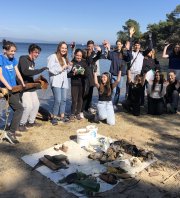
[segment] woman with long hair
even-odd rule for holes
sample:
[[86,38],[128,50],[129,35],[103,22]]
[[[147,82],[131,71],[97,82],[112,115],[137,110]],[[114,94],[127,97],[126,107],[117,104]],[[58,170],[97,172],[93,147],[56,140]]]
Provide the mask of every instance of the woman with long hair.
[[116,87],[120,80],[120,75],[118,75],[117,80],[113,83],[111,83],[111,81],[110,74],[107,72],[105,72],[102,74],[100,79],[98,83],[97,72],[95,72],[94,75],[95,84],[98,90],[99,94],[98,105],[97,103],[98,116],[99,120],[105,120],[106,118],[107,124],[111,125],[115,125],[115,117],[113,105],[112,101],[112,97],[111,97],[114,87]]
[[163,74],[162,74],[158,71],[156,71],[155,74],[154,81],[153,79],[152,83],[148,83],[148,87],[147,91],[148,95],[148,113],[154,115],[161,115],[163,113],[164,107],[164,96],[166,92],[166,86]]
[[53,117],[51,123],[52,121],[52,125],[57,125],[58,123],[58,116],[60,121],[65,122],[69,120],[65,117],[66,95],[66,94],[68,87],[68,81],[67,74],[71,69],[70,62],[69,62],[67,54],[68,54],[68,47],[66,43],[66,42],[63,41],[58,44],[58,46],[56,52],[48,57],[48,63],[47,65],[49,69],[50,83],[52,90],[54,98],[53,110],[52,111]]

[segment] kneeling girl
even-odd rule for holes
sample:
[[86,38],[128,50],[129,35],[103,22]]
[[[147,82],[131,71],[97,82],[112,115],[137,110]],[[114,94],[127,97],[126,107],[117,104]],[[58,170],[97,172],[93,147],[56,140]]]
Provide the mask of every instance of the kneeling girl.
[[95,85],[97,87],[99,95],[99,99],[98,101],[97,108],[98,112],[99,120],[107,120],[107,124],[111,125],[115,125],[115,117],[114,110],[112,102],[112,97],[111,97],[113,89],[115,88],[120,80],[121,74],[121,72],[119,72],[117,80],[113,83],[111,85],[110,81],[110,77],[109,73],[105,72],[102,75],[98,83],[97,73],[95,71],[94,75]]

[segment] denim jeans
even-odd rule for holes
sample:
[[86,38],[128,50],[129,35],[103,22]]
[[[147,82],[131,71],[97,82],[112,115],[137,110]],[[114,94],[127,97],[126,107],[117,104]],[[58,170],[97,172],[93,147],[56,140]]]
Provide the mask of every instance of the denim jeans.
[[[117,105],[119,101],[120,95],[120,89],[122,88],[124,80],[124,76],[121,76],[121,79],[117,86],[113,89],[112,96],[113,105]],[[117,80],[117,76],[113,76],[112,74],[111,79],[111,83],[113,83]]]
[[102,120],[106,119],[107,120],[107,124],[111,125],[115,125],[115,116],[113,107],[112,102],[113,101],[98,101],[98,102],[97,106],[99,119]]
[[39,109],[40,104],[39,101],[36,91],[31,91],[33,92],[24,92],[22,96],[22,104],[24,109],[23,114],[21,119],[20,124],[26,124],[28,120],[29,123],[34,123]]
[[53,110],[52,114],[57,116],[57,115],[65,113],[66,99],[66,95],[67,89],[63,88],[56,87],[52,87],[52,91],[54,96],[54,101]]

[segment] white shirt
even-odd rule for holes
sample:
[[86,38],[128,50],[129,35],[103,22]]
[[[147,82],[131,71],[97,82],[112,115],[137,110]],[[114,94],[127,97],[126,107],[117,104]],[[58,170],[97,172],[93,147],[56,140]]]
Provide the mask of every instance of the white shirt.
[[[139,52],[132,51],[133,60],[132,58],[131,63],[132,65],[130,69],[131,73],[135,73],[140,74],[142,69],[144,56],[140,53],[142,52],[137,53]],[[135,57],[136,59],[134,62]]]
[[152,87],[153,83],[148,83],[147,93],[148,93],[151,98],[159,99],[160,98],[164,97],[164,96],[166,92],[166,86],[167,85],[163,84],[163,88],[161,92],[161,84],[156,84],[154,89],[152,92]]
[[[47,66],[49,69],[50,83],[52,87],[64,88],[68,89],[69,85],[68,87],[68,82],[67,73],[71,70],[71,66],[68,67],[68,69],[63,70],[62,67],[59,62],[57,58],[56,54],[53,54],[48,57],[48,61]],[[64,60],[65,62],[65,59]]]

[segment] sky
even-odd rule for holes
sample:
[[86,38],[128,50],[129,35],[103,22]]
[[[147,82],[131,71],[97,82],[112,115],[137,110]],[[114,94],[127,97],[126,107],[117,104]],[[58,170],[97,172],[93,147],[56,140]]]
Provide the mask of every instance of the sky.
[[16,40],[19,39],[23,41],[29,40],[36,41],[36,40],[50,42],[58,42],[63,40],[68,43],[75,41],[78,43],[85,43],[89,40],[93,40],[97,43],[101,43],[105,39],[109,40],[111,43],[115,43],[117,37],[116,33],[120,30],[123,30],[122,27],[128,19],[136,20],[140,25],[141,32],[145,32],[148,24],[158,23],[161,20],[166,20],[166,14],[172,12],[180,2],[179,0],[153,0],[149,1],[141,0],[70,0],[16,0],[0,0],[0,4],[1,8],[0,13],[0,38],[12,38]]

